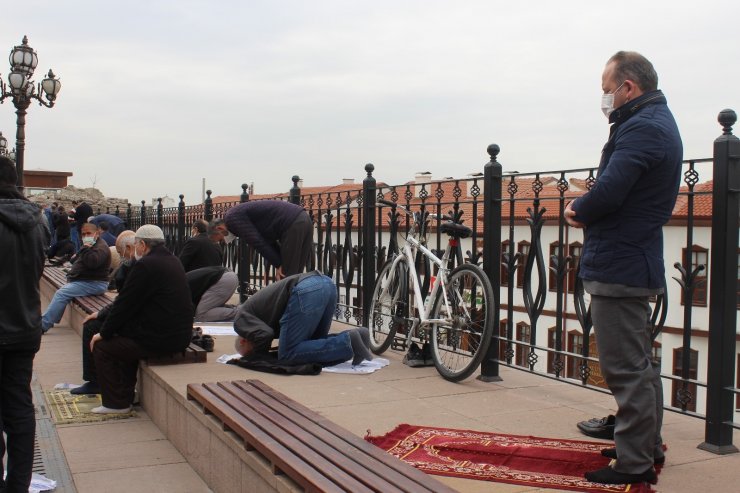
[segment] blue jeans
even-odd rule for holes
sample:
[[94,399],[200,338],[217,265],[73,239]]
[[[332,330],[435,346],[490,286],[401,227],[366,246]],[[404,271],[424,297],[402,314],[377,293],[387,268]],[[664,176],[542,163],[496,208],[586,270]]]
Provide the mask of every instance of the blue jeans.
[[336,363],[346,361],[353,357],[349,334],[345,332],[335,336],[328,335],[336,303],[336,288],[331,279],[325,276],[315,275],[301,280],[292,290],[284,313],[280,321],[280,330],[278,352],[279,360],[294,363]]
[[97,295],[105,293],[108,286],[108,281],[71,281],[66,284],[57,290],[42,317],[42,331],[46,332],[56,323],[60,321],[64,313],[67,304],[74,298],[82,296]]

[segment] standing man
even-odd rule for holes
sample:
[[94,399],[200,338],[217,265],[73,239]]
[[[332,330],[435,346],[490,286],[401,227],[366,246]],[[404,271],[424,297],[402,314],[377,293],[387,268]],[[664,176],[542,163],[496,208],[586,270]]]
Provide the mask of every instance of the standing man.
[[[39,283],[44,264],[44,248],[49,242],[50,236],[39,208],[16,190],[17,175],[13,161],[0,155],[0,253],[0,332],[0,492],[28,492],[30,484],[34,459],[35,416],[30,385],[34,357],[40,346],[41,326]],[[7,452],[7,477],[3,482],[2,467],[4,454]],[[3,434],[8,437],[6,444]]]
[[603,149],[596,182],[592,189],[566,206],[565,219],[570,226],[584,229],[584,246],[580,269],[585,289],[591,296],[591,307],[602,374],[618,405],[614,435],[616,449],[603,449],[602,455],[616,459],[613,466],[586,473],[585,478],[592,482],[620,484],[656,481],[653,465],[665,462],[660,431],[662,422],[663,400],[659,367],[653,364],[649,296],[663,293],[665,284],[662,228],[671,216],[679,186],[683,151],[679,131],[662,92],[657,89],[658,77],[651,63],[639,53],[620,51],[608,60],[602,76],[602,108],[611,125],[609,138]]
[[77,234],[78,242],[77,249],[81,248],[82,236],[82,226],[89,221],[87,220],[93,215],[93,211],[90,205],[83,201],[79,203],[77,201],[73,201],[74,213],[73,219],[74,218]]
[[272,200],[262,200],[242,203],[228,210],[225,216],[225,224],[229,231],[256,249],[270,265],[276,268],[276,276],[278,280],[284,277],[303,272],[309,260],[312,250],[313,228],[312,222],[306,211],[300,206],[286,201]]

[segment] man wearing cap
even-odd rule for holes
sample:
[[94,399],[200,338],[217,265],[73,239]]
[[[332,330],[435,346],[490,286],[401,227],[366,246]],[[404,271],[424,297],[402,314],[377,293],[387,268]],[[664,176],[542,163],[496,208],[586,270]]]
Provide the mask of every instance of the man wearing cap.
[[67,304],[76,297],[105,294],[108,286],[111,262],[111,254],[108,246],[99,236],[99,232],[96,226],[86,222],[82,227],[82,246],[77,254],[72,258],[73,264],[67,276],[68,282],[57,290],[42,317],[42,330],[45,334],[53,325],[61,320]]
[[137,260],[128,274],[125,287],[114,301],[107,317],[98,334],[93,336],[90,343],[102,397],[102,406],[94,408],[92,412],[102,414],[129,413],[133,402],[139,360],[151,356],[172,354],[183,350],[191,343],[194,311],[184,269],[178,259],[167,250],[162,230],[154,225],[144,225],[135,232],[134,252]]

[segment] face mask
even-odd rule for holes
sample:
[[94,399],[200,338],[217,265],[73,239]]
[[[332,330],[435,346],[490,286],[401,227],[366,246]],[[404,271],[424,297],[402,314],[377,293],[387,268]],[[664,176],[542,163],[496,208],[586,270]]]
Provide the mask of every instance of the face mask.
[[614,96],[624,84],[624,81],[616,90],[611,93],[602,95],[601,106],[602,111],[608,119],[610,115],[614,109],[613,104],[614,106]]
[[224,236],[224,241],[226,244],[230,244],[231,243],[235,240],[236,236],[234,234],[230,233],[228,235]]
[[135,253],[135,260],[137,260],[137,261],[141,259],[142,257],[143,256],[137,253]]
[[94,236],[84,236],[82,242],[83,240],[83,244],[90,246],[92,246],[95,242],[96,240]]

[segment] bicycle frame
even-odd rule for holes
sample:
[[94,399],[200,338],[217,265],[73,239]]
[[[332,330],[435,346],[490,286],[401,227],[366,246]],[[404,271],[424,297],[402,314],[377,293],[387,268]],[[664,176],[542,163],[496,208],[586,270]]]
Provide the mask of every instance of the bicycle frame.
[[[406,340],[410,339],[420,326],[425,329],[430,325],[436,323],[445,323],[452,315],[446,289],[447,276],[449,271],[448,265],[453,238],[449,239],[445,252],[441,259],[425,246],[415,237],[416,231],[416,225],[409,231],[402,249],[402,253],[395,258],[391,272],[396,272],[396,267],[402,257],[406,259],[409,270],[409,276],[413,284],[414,298],[419,316],[413,318],[413,324],[406,336]],[[429,295],[431,302],[425,305],[422,296],[414,260],[417,251],[421,251],[424,256],[438,266],[438,271],[431,291]],[[430,319],[429,315],[434,305],[434,301],[440,288],[442,288],[442,294],[447,318]]]

